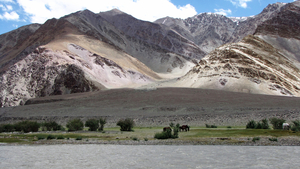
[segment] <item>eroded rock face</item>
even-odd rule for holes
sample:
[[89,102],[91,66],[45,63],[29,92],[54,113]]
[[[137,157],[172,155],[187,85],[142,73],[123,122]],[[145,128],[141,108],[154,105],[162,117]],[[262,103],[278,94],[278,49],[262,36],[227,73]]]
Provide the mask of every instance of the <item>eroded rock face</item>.
[[293,62],[283,55],[271,45],[256,36],[246,36],[241,42],[225,45],[218,48],[200,61],[198,66],[195,67],[187,74],[186,79],[197,76],[195,80],[194,87],[202,87],[218,89],[222,89],[233,91],[248,92],[252,93],[284,95],[289,96],[300,96],[300,80],[299,69]]

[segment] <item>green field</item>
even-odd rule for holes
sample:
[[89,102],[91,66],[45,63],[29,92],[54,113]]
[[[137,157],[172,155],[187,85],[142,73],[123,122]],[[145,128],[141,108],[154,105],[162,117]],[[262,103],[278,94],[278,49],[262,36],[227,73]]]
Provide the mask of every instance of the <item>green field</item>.
[[[46,144],[52,141],[58,141],[54,143],[64,142],[71,140],[76,140],[76,138],[80,138],[84,141],[114,141],[131,140],[140,141],[157,140],[154,137],[155,133],[162,132],[162,127],[139,127],[134,128],[134,132],[122,132],[117,128],[105,128],[105,132],[92,132],[88,131],[68,132],[61,132],[63,131],[49,133],[45,132],[29,133],[24,134],[18,133],[0,133],[0,142],[3,143],[26,144],[36,144],[38,140],[40,144]],[[214,128],[214,129],[199,127],[192,127],[189,132],[179,132],[179,138],[173,140],[180,141],[195,141],[200,140],[211,139],[230,140],[233,142],[241,138],[247,138],[251,139],[255,137],[281,138],[294,137],[300,137],[300,132],[296,132],[280,130],[264,129],[245,129],[240,127],[236,127],[228,128],[225,125],[224,127]],[[48,135],[53,135],[56,139],[47,140]],[[58,135],[59,136],[64,139],[57,139]]]

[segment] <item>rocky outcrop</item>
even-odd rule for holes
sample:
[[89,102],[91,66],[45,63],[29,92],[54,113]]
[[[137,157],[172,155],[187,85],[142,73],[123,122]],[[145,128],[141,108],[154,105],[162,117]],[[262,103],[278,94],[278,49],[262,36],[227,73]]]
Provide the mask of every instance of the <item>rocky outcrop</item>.
[[300,80],[299,69],[292,60],[289,60],[286,56],[282,55],[280,51],[256,36],[249,35],[240,42],[231,44],[224,45],[216,49],[200,61],[198,66],[194,67],[187,75],[179,79],[177,83],[191,87],[201,88],[218,89],[240,92],[264,94],[282,95],[291,96],[300,96]]

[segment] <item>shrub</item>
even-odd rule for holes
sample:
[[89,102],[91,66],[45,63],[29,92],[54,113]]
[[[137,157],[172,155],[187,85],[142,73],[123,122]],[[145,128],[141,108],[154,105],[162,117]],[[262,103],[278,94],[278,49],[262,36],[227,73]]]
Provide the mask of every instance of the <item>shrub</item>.
[[269,138],[270,142],[271,141],[277,142],[279,140],[276,138]]
[[89,127],[89,131],[96,131],[99,127],[99,120],[94,119],[90,119],[86,121],[85,124],[86,127]]
[[286,122],[285,121],[284,119],[275,118],[271,118],[270,121],[270,122],[273,126],[273,129],[282,129],[282,124]]
[[260,139],[260,137],[255,137],[251,140],[254,142],[261,140]]
[[38,136],[38,138],[37,136],[38,140],[45,139],[45,136]]
[[83,122],[79,119],[72,119],[74,120],[69,120],[67,124],[68,131],[74,131],[83,130],[84,124],[83,126]]
[[64,136],[60,136],[62,135],[58,136],[57,135],[57,139],[64,139]]
[[33,132],[37,132],[39,130],[40,126],[40,124],[35,121],[21,121],[23,122],[19,122],[14,125],[15,126],[15,130],[18,131],[23,131],[24,133]]
[[258,122],[255,128],[256,129],[262,129],[262,124],[259,122]]
[[215,125],[211,125],[211,128],[217,128],[217,126]]
[[3,126],[3,130],[2,128],[3,132],[13,132],[15,129],[14,125],[10,124],[4,124]]
[[126,120],[122,120],[122,119],[117,122],[117,125],[121,127],[121,129],[119,130],[124,131],[133,131],[132,129],[134,125],[134,121],[132,119],[128,118],[124,119]]
[[82,140],[82,137],[77,137],[76,140]]
[[56,137],[53,135],[48,135],[47,138],[47,140],[55,139]]
[[233,128],[231,126],[227,126],[227,128],[230,128],[228,129]]
[[2,125],[4,124],[0,125],[0,133],[4,132],[4,125]]
[[300,131],[300,120],[291,121],[293,122],[293,124],[291,128],[292,131],[296,132]]
[[140,141],[139,140],[137,137],[133,137],[132,140],[136,141]]
[[104,130],[104,125],[107,123],[105,118],[100,118],[99,120],[100,124],[100,128],[97,130],[102,131]]
[[44,131],[46,130],[47,131],[52,131],[53,130],[54,131],[61,130],[62,126],[58,124],[58,123],[54,121],[49,121],[51,122],[46,122],[41,124],[43,132]]
[[144,138],[144,141],[148,141],[148,138]]
[[262,122],[262,129],[269,129],[268,119],[267,121],[267,119],[263,119]]
[[206,125],[206,128],[217,128],[217,126],[215,125],[204,124]]
[[172,130],[167,130],[160,133],[156,133],[154,137],[154,138],[159,139],[165,139],[174,138],[172,139],[178,138],[179,127],[177,127],[179,125],[175,125],[177,126],[175,128],[174,125],[172,125],[170,122],[170,127],[173,126],[173,130],[173,134],[172,135]]
[[154,138],[159,139],[165,139],[172,138],[172,135],[171,130],[167,130],[167,131],[159,133],[156,133],[154,137]]
[[256,122],[253,120],[252,120],[248,122],[246,126],[246,129],[255,129],[257,126]]

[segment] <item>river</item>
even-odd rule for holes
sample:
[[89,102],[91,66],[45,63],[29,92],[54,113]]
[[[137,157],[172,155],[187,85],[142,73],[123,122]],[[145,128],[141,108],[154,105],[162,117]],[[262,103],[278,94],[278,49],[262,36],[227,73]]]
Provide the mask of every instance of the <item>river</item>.
[[0,168],[5,169],[18,168],[16,169],[29,168],[64,168],[91,168],[134,169],[146,169],[151,168],[155,169],[162,168],[182,168],[186,169],[191,168],[203,168],[207,169],[214,168],[226,168],[230,169],[237,168],[253,168],[258,169],[270,168],[274,169],[289,168],[300,168],[300,147],[284,146],[185,146],[149,145],[132,146],[126,145],[90,145],[64,145],[12,146],[0,146]]

